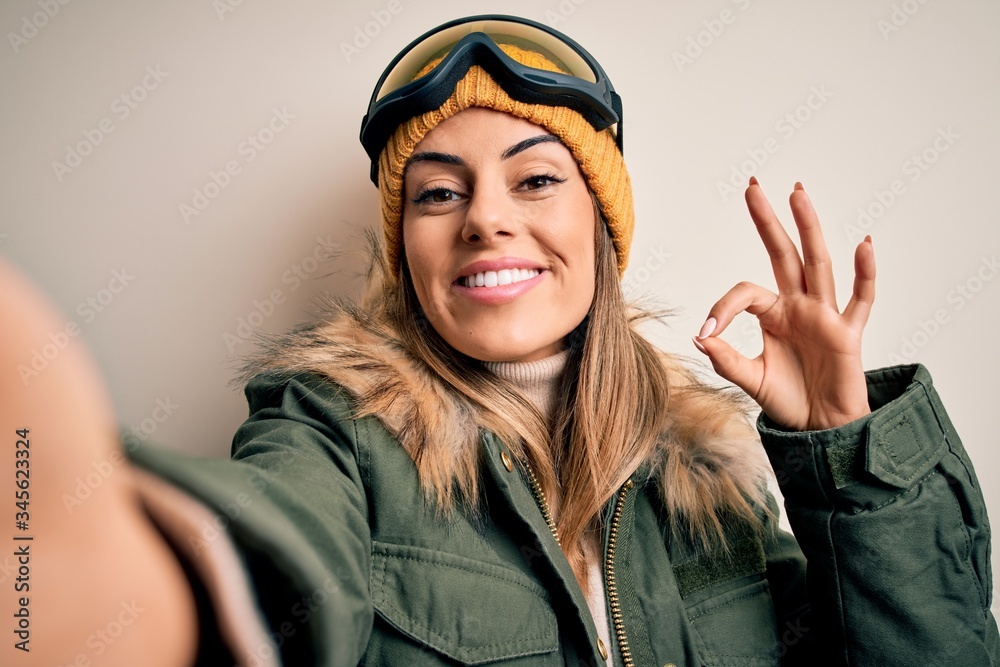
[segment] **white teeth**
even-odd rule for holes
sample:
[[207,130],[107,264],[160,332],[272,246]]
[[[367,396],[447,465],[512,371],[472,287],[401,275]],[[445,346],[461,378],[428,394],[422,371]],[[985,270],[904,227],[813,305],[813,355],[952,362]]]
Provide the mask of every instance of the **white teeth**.
[[522,269],[514,268],[512,269],[505,269],[498,271],[489,271],[477,273],[466,277],[462,279],[461,284],[467,287],[495,287],[499,285],[506,285],[531,279],[540,274],[540,270],[536,269]]

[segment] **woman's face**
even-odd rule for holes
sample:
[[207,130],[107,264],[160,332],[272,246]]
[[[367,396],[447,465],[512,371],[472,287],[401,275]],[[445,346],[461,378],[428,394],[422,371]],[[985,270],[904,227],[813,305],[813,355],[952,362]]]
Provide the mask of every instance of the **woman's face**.
[[415,291],[427,319],[443,339],[457,351],[484,361],[529,361],[544,358],[562,350],[564,339],[588,314],[595,290],[595,210],[586,182],[573,156],[554,134],[525,120],[492,110],[472,107],[440,123],[418,143],[404,174],[403,234],[405,254]]

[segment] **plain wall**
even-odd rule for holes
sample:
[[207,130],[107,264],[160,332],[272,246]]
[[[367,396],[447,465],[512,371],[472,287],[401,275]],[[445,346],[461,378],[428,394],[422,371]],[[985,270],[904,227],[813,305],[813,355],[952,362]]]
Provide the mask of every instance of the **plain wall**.
[[[393,55],[421,32],[456,16],[492,12],[513,13],[554,25],[587,47],[604,66],[625,102],[625,155],[634,183],[638,222],[625,289],[681,309],[668,327],[649,334],[665,348],[698,357],[690,342],[712,303],[740,279],[774,287],[768,260],[743,204],[742,188],[755,173],[794,237],[786,199],[795,180],[803,180],[819,212],[835,262],[841,307],[851,292],[853,246],[871,232],[878,266],[878,297],[863,343],[866,369],[912,360],[926,364],[975,463],[994,519],[1000,516],[994,377],[1000,372],[997,349],[1000,233],[995,203],[1000,113],[998,3],[984,0],[832,2],[737,0],[653,3],[570,0],[449,3],[411,0],[339,3],[311,1],[77,2],[10,0],[0,6],[5,42],[0,48],[0,169],[0,251],[41,284],[80,331],[105,373],[121,423],[170,448],[217,457],[226,457],[233,432],[248,413],[241,392],[229,386],[236,355],[249,351],[241,321],[277,332],[308,318],[320,293],[357,295],[359,266],[347,261],[334,273],[310,260],[334,248],[349,255],[362,247],[359,230],[377,223],[377,197],[357,135],[374,82]],[[752,318],[743,315],[724,336],[749,351],[759,344]]]

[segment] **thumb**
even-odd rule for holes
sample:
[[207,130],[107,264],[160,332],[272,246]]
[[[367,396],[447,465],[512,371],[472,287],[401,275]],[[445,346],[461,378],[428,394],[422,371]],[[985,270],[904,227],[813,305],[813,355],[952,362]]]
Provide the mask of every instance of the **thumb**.
[[723,378],[739,387],[748,394],[751,398],[755,398],[757,391],[757,367],[760,360],[751,360],[736,350],[727,342],[715,336],[710,336],[700,339],[696,336],[692,340],[697,349],[708,357],[716,373]]

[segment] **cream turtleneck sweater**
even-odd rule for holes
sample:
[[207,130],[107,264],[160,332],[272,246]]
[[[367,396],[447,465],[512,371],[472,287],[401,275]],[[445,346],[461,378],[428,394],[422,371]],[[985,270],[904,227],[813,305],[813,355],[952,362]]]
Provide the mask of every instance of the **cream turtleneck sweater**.
[[[569,354],[567,349],[547,358],[528,362],[485,362],[485,366],[492,372],[514,383],[537,408],[547,420],[551,420],[553,407],[557,398],[558,383],[565,369]],[[607,667],[612,667],[610,652],[612,647],[610,627],[606,609],[606,603],[602,567],[602,550],[599,542],[586,540],[583,544],[588,564],[588,587],[587,602],[593,617],[600,639],[609,650],[609,657],[606,662]],[[557,511],[557,507],[549,507],[554,520]]]

